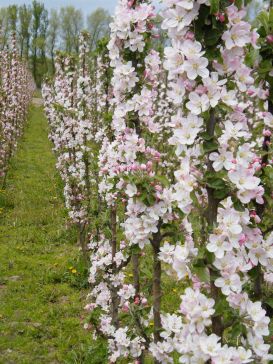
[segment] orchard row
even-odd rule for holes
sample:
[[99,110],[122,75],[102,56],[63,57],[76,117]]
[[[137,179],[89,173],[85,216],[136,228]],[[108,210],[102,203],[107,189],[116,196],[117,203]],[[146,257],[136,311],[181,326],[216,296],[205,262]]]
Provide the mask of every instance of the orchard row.
[[265,12],[259,15],[260,28],[255,30],[245,18],[246,13],[241,4],[231,4],[224,1],[163,0],[161,28],[166,32],[167,39],[160,49],[156,41],[158,17],[150,1],[119,0],[113,20],[109,43],[99,42],[95,56],[91,57],[87,45],[88,34],[81,33],[79,60],[61,53],[57,57],[55,79],[43,86],[46,113],[50,124],[50,136],[58,159],[57,166],[64,182],[64,195],[71,222],[77,226],[84,258],[90,257],[89,279],[91,290],[87,298],[88,322],[85,327],[95,337],[104,337],[108,343],[109,362],[143,363],[152,360],[156,363],[209,363],[216,364],[267,363],[271,361],[269,330],[272,313],[273,255],[272,208],[272,163],[271,134],[273,126],[273,88],[272,47],[273,11]]
[[15,36],[10,40],[11,47],[0,52],[0,178],[1,184],[4,184],[9,160],[11,156],[16,148],[18,139],[21,136],[28,109],[34,90],[34,84],[31,75],[26,66],[20,59],[17,50]]

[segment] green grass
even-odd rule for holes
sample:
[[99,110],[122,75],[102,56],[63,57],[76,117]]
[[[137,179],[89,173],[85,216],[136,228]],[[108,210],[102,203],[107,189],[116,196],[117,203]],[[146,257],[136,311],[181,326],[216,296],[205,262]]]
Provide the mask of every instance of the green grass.
[[[51,151],[51,145],[47,138],[47,123],[40,108],[32,105],[25,132],[15,156],[12,160],[9,170],[6,189],[0,193],[0,207],[2,211],[0,222],[0,364],[87,363],[97,364],[105,363],[105,353],[100,342],[92,344],[91,334],[83,330],[85,297],[87,293],[86,276],[79,257],[79,249],[76,245],[76,233],[67,224],[67,217],[62,197],[62,184],[55,168],[55,158]],[[76,267],[77,273],[71,273],[71,267]]]

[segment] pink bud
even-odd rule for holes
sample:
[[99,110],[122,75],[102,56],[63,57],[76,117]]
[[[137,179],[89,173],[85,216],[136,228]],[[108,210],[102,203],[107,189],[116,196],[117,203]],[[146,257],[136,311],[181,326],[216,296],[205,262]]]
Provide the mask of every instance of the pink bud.
[[254,220],[258,225],[261,221],[261,220],[259,216],[257,214],[254,218]]
[[239,244],[242,245],[246,242],[247,239],[245,234],[242,234],[239,240]]
[[249,96],[253,96],[251,95],[255,94],[254,90],[248,90],[247,93]]
[[122,308],[123,313],[124,312],[128,312],[129,310],[129,306],[127,302],[125,302]]
[[269,35],[267,35],[266,39],[268,43],[271,43],[269,44],[273,43],[273,35],[271,34]]
[[263,136],[268,137],[272,135],[270,134],[272,134],[270,130],[264,130],[263,132]]
[[194,33],[189,31],[188,31],[185,36],[185,39],[193,40],[195,37]]
[[207,88],[204,86],[200,85],[194,90],[200,95],[202,95],[207,93]]
[[216,19],[223,23],[224,21],[225,23],[225,15],[223,13],[219,13],[219,12],[215,14]]
[[142,297],[141,304],[145,306],[147,303],[148,302],[146,298],[144,297],[143,299]]
[[145,171],[146,169],[146,165],[145,164],[141,164],[140,168],[141,166],[141,170]]
[[134,300],[134,304],[139,305],[140,301],[140,299],[137,295]]
[[161,192],[163,190],[162,187],[163,186],[157,185],[156,184],[155,189],[156,191]]

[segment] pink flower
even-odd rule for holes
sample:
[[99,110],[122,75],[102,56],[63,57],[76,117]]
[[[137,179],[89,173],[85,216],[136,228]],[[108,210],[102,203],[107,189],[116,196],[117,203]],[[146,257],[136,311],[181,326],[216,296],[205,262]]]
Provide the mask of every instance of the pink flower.
[[271,35],[267,35],[266,39],[268,43],[271,43],[269,44],[273,43],[273,34],[269,34]]

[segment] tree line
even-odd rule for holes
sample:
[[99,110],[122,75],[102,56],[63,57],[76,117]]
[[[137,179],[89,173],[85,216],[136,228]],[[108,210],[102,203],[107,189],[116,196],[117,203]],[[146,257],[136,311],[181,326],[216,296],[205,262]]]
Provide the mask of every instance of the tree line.
[[79,34],[85,27],[91,35],[89,42],[90,49],[93,49],[98,40],[108,34],[111,17],[107,10],[99,8],[85,17],[81,11],[72,6],[63,7],[59,10],[54,9],[48,10],[42,2],[34,0],[31,5],[11,5],[7,7],[0,7],[0,50],[6,48],[10,43],[11,35],[16,33],[17,44],[19,51],[20,57],[28,61],[33,73],[33,77],[39,87],[45,74],[53,74],[55,70],[54,67],[54,59],[57,50],[62,50],[71,54],[79,54]]

